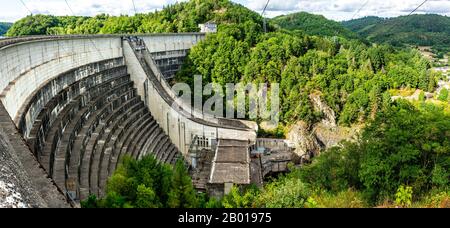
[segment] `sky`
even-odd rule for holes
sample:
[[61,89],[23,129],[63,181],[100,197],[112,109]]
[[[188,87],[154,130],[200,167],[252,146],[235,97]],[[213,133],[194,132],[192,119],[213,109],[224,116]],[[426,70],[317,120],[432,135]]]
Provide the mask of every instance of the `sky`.
[[[353,19],[368,16],[390,17],[404,15],[408,14],[425,0],[271,0],[266,13],[265,17],[272,17],[289,13],[303,11],[323,15],[328,18],[339,21]],[[66,5],[65,0],[0,0],[0,21],[13,22],[31,13],[36,14],[73,15],[72,10],[75,15],[92,16],[101,13],[105,13],[113,15],[127,14],[130,15],[134,14],[133,0],[67,0],[71,9]],[[429,0],[416,12],[421,14],[428,13],[433,13],[450,16],[450,0]],[[160,9],[165,5],[176,3],[178,0],[134,0],[136,7],[138,13],[149,12]],[[232,0],[260,13],[268,0]],[[26,7],[20,2],[23,1]]]

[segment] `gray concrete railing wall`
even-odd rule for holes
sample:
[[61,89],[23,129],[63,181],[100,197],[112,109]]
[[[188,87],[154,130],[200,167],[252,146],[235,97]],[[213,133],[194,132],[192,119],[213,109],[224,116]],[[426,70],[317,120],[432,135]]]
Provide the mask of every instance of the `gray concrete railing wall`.
[[262,147],[270,149],[276,151],[290,151],[294,149],[295,148],[290,146],[290,142],[288,140],[280,139],[262,138],[258,138],[256,141],[255,146],[258,147]]
[[147,46],[148,50],[152,53],[171,51],[184,50],[190,49],[196,44],[205,38],[205,34],[197,33],[187,33],[185,34],[178,34],[162,36],[139,36],[143,39]]

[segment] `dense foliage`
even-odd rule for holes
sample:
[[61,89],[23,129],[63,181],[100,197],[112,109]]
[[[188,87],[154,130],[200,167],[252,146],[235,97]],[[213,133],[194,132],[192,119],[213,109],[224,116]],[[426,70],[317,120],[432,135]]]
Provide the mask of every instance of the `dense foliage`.
[[370,46],[356,40],[346,40],[342,38],[329,38],[313,37],[296,32],[271,32],[264,34],[259,24],[250,21],[237,25],[220,25],[218,33],[209,35],[206,40],[192,48],[185,65],[178,75],[177,81],[192,82],[192,75],[202,75],[204,83],[213,82],[221,84],[243,82],[257,82],[280,83],[281,93],[282,121],[288,124],[301,120],[312,123],[320,118],[321,113],[315,113],[309,97],[312,94],[319,94],[322,98],[336,113],[340,123],[349,124],[365,120],[383,106],[383,102],[390,99],[386,91],[403,87],[416,88],[429,91],[435,88],[438,75],[428,71],[430,64],[419,52],[412,50],[397,50],[389,46],[381,45]]
[[349,39],[354,39],[359,38],[357,34],[346,28],[341,24],[335,21],[329,20],[321,15],[316,15],[305,12],[301,12],[297,13],[275,17],[269,21],[279,28],[295,31],[293,30],[299,30],[303,31],[306,35],[330,36],[336,36],[343,37]]
[[438,99],[441,101],[446,102],[450,100],[449,91],[448,89],[444,88],[440,91],[440,92],[438,96]]
[[360,139],[357,143],[349,143],[341,148],[334,148],[324,153],[310,166],[304,169],[303,179],[313,185],[330,191],[337,192],[350,188],[360,189],[371,202],[378,202],[387,198],[394,199],[396,191],[400,186],[405,185],[412,187],[416,198],[425,194],[433,188],[442,189],[448,189],[450,178],[450,116],[444,113],[443,109],[433,105],[421,103],[419,109],[404,101],[400,101],[390,108],[378,115],[366,128]]
[[350,30],[355,32],[365,37],[367,37],[370,31],[370,28],[380,23],[383,23],[385,19],[383,18],[378,17],[374,16],[369,16],[365,17],[342,22],[342,25]]
[[305,178],[309,183],[320,186],[333,191],[339,191],[351,187],[363,190],[371,200],[380,200],[386,197],[392,197],[399,186],[403,184],[411,186],[417,195],[424,194],[432,188],[448,187],[450,166],[450,117],[437,107],[432,105],[422,104],[419,110],[407,102],[402,101],[376,117],[374,121],[367,126],[358,143],[350,144],[342,148],[334,148],[320,156],[314,164],[306,169]]
[[195,193],[187,171],[181,161],[174,168],[159,164],[151,157],[146,157],[139,161],[126,158],[122,165],[108,182],[106,198],[99,200],[93,197],[84,202],[82,207],[164,207],[179,208],[200,207],[215,208],[219,207],[232,208],[279,208],[352,207],[450,207],[450,115],[444,108],[428,102],[419,102],[415,105],[403,100],[393,103],[389,102],[366,126],[356,142],[345,142],[340,146],[325,151],[310,164],[300,168],[291,167],[292,172],[271,181],[261,189],[253,186],[242,188],[232,188],[230,193],[220,200],[211,199]]
[[421,103],[416,107],[408,102],[400,100],[379,113],[374,120],[368,124],[357,141],[344,143],[343,146],[330,149],[315,159],[313,163],[297,170],[268,184],[261,191],[247,190],[240,191],[235,188],[223,201],[225,207],[363,207],[379,205],[383,206],[420,207],[429,205],[435,207],[450,207],[450,115],[445,113],[442,108],[431,104]]
[[3,36],[8,30],[12,25],[12,23],[4,22],[0,22],[0,36]]
[[227,0],[190,0],[192,1],[178,3],[173,5],[166,6],[163,10],[144,14],[138,14],[134,16],[111,16],[103,14],[95,17],[90,17],[68,16],[59,17],[47,15],[38,15],[28,16],[16,22],[8,32],[8,36],[36,35],[55,34],[106,34],[129,33],[189,32],[195,32],[199,31],[198,24],[213,21],[219,23],[239,23],[242,21],[252,21],[262,24],[262,18],[256,13],[240,5]]
[[132,159],[128,157],[124,158],[123,163],[109,180],[107,184],[106,197],[98,200],[95,196],[91,196],[88,200],[82,202],[82,207],[87,208],[158,208],[162,207],[173,208],[193,208],[203,206],[205,197],[196,193],[193,187],[191,179],[183,162],[179,161],[174,168],[157,162],[152,156],[147,156],[138,161]]
[[397,46],[409,45],[422,46],[432,46],[436,53],[445,54],[450,51],[449,44],[450,46],[450,17],[431,14],[425,15],[418,15],[404,16],[395,18],[387,19],[372,17],[357,19],[352,21],[344,22],[343,25],[372,42],[383,43],[388,43]]

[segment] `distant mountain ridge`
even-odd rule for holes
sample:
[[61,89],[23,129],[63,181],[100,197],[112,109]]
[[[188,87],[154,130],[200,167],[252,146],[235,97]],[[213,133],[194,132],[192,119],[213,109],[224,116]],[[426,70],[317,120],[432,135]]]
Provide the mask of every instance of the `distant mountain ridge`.
[[328,19],[321,15],[317,15],[305,12],[300,12],[287,15],[278,16],[270,20],[271,23],[277,27],[288,30],[300,30],[304,32],[309,35],[328,36],[340,36],[351,39],[355,39],[358,38],[358,35],[350,30],[344,27],[341,23]]
[[388,43],[397,46],[409,45],[420,46],[432,46],[434,51],[434,52],[443,54],[450,51],[450,17],[433,14],[427,14],[423,15],[418,15],[404,16],[392,18],[367,17],[343,22],[342,25],[370,41],[377,43]]
[[0,36],[3,36],[13,24],[8,22],[0,22]]
[[386,20],[387,19],[375,16],[367,16],[369,17],[365,17],[343,22],[341,24],[348,29],[361,35],[365,35],[365,32],[368,32],[374,26]]

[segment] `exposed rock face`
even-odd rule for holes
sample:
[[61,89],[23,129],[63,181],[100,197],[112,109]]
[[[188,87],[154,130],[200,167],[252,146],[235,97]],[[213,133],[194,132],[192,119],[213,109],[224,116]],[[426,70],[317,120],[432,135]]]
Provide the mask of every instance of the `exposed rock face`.
[[345,141],[355,141],[356,138],[361,128],[357,126],[351,128],[341,127],[329,128],[327,124],[321,123],[317,124],[310,130],[305,122],[301,121],[292,127],[288,134],[288,140],[295,145],[295,153],[299,156],[307,160],[315,156],[319,155],[321,151],[332,147],[339,146],[340,142]]
[[324,147],[321,149],[327,149],[332,147],[339,146],[342,141],[356,141],[358,135],[362,128],[361,126],[354,126],[350,128],[346,127],[342,127],[330,128],[326,125],[322,123],[320,123],[315,126],[314,130],[314,134],[316,138],[321,144]]
[[350,141],[355,140],[361,128],[358,125],[352,128],[348,128],[337,126],[336,116],[334,111],[324,102],[322,100],[319,95],[314,94],[309,96],[315,109],[323,113],[324,117],[321,123],[316,124],[311,127],[306,123],[302,121],[299,122],[292,127],[288,133],[288,140],[295,145],[295,153],[302,158],[308,160],[315,156],[317,156],[321,151],[332,147],[339,146],[339,143],[345,140]]
[[391,97],[391,100],[394,101],[401,99],[405,99],[411,101],[416,101],[420,100],[420,95],[422,91],[421,90],[417,90],[410,96],[405,97],[403,96],[395,96]]
[[294,144],[296,149],[295,148],[295,153],[299,156],[303,158],[308,159],[312,156],[319,153],[322,148],[313,131],[312,133],[311,131],[306,123],[302,121],[300,121],[292,127],[288,134],[288,140]]
[[310,94],[310,99],[313,105],[315,110],[320,112],[323,113],[324,117],[322,121],[323,124],[329,128],[333,128],[333,129],[337,128],[336,114],[335,114],[334,110],[327,105],[321,98],[319,94]]

